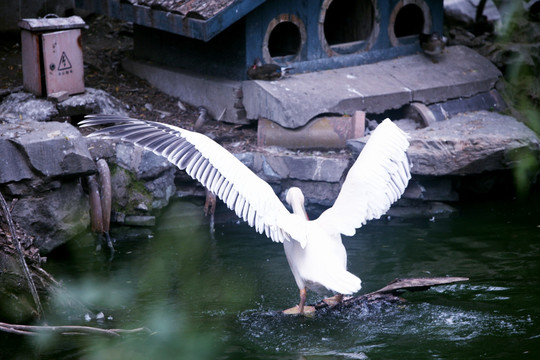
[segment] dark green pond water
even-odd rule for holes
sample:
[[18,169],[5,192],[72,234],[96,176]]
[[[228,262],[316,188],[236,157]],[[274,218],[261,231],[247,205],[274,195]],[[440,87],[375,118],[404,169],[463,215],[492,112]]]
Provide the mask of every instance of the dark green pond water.
[[[46,268],[75,294],[104,315],[103,319],[84,320],[84,314],[61,314],[49,322],[74,323],[111,328],[131,328],[145,326],[156,332],[151,336],[128,336],[120,340],[106,340],[94,337],[27,340],[1,334],[2,358],[121,359],[511,359],[540,359],[540,207],[536,196],[527,202],[508,202],[459,204],[457,213],[447,218],[386,219],[372,222],[358,231],[355,237],[343,239],[348,251],[349,269],[363,280],[362,293],[378,290],[396,277],[466,276],[471,281],[437,287],[424,292],[404,294],[407,304],[357,309],[343,313],[320,315],[311,318],[278,316],[277,311],[293,306],[298,302],[298,291],[281,247],[241,223],[216,226],[215,240],[211,238],[201,208],[185,202],[174,203],[161,218],[155,235],[146,234],[116,243],[117,253],[111,264],[94,253],[90,241],[82,239],[50,259]],[[310,295],[311,303],[320,299]]]

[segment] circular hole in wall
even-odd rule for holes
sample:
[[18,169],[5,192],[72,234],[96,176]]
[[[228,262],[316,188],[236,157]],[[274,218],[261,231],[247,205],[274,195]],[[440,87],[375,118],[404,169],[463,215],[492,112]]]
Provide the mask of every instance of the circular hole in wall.
[[418,35],[421,33],[429,33],[432,25],[431,16],[429,7],[424,0],[400,0],[395,6],[390,16],[388,31],[389,39],[392,45],[395,46],[406,44],[412,44],[418,41]]
[[394,33],[397,38],[413,35],[419,35],[423,31],[424,23],[424,18],[423,13],[420,7],[415,4],[409,4],[402,7],[398,12],[395,20],[394,27]]
[[319,29],[321,40],[323,47],[330,55],[341,54],[347,54],[369,49],[378,33],[377,28],[375,8],[371,0],[325,0],[322,5],[321,12],[321,18],[319,24]]
[[295,56],[299,53],[301,46],[301,37],[300,30],[296,24],[286,21],[278,24],[271,30],[268,42],[268,50],[271,57]]
[[267,28],[263,42],[263,49],[262,47],[263,58],[266,63],[275,63],[283,65],[299,60],[302,54],[302,50],[306,41],[306,31],[303,22],[296,16],[292,14],[281,14],[270,21]]

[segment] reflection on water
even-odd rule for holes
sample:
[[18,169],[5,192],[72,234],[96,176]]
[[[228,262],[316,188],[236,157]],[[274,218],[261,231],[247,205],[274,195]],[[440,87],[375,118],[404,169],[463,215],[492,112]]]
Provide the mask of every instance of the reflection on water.
[[[97,326],[125,328],[147,326],[157,333],[150,337],[129,337],[123,340],[82,339],[34,342],[13,345],[0,338],[15,358],[36,354],[44,358],[70,358],[83,356],[89,359],[125,358],[254,359],[417,359],[540,358],[540,312],[537,305],[540,300],[540,209],[534,204],[502,203],[461,204],[455,216],[439,219],[387,219],[369,223],[353,237],[344,240],[349,256],[349,269],[363,280],[363,292],[375,291],[397,277],[448,276],[470,276],[469,282],[436,287],[425,292],[404,294],[408,303],[318,315],[312,318],[282,316],[277,312],[298,302],[298,290],[288,267],[281,245],[273,243],[243,224],[217,225],[215,240],[210,237],[200,206],[179,202],[170,207],[161,219],[158,231],[152,236],[146,235],[117,243],[117,256],[110,265],[94,254],[90,243],[83,240],[73,244],[66,252],[72,259],[53,258],[47,266],[49,270],[71,290],[105,314],[105,319],[85,322],[83,313],[72,317],[72,321]],[[314,302],[319,298],[311,293],[308,301]],[[61,315],[54,321],[67,322]]]

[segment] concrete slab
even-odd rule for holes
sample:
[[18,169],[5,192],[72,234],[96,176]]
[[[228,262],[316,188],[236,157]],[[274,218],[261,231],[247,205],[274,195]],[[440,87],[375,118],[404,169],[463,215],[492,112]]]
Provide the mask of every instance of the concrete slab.
[[[381,113],[390,109],[402,107],[394,104],[406,104],[412,101],[411,91],[392,76],[382,76],[378,63],[368,65],[350,68],[345,77],[347,81],[343,83],[349,97],[338,99],[337,103],[331,107],[331,112],[350,114],[358,110],[376,113]],[[334,94],[340,96],[339,91]]]
[[475,51],[463,46],[454,46],[448,48],[445,54],[435,63],[427,57],[420,54],[378,63],[380,74],[388,74],[412,91],[412,100],[429,104],[462,97],[469,97],[482,92],[486,92],[493,89],[497,80],[501,75],[500,71],[488,60],[480,55]]
[[316,116],[325,113],[351,114],[358,110],[374,112],[382,112],[389,109],[395,108],[394,104],[399,104],[398,108],[412,100],[410,89],[405,89],[399,81],[390,76],[381,76],[376,63],[359,66],[295,75],[276,81],[247,81],[243,83],[244,105],[249,119],[267,118],[287,128],[295,128],[303,126],[311,119]]
[[226,110],[222,120],[227,122],[245,124],[247,121],[244,108],[242,104],[242,89],[241,82],[211,77],[206,77],[196,74],[189,73],[176,68],[166,67],[131,59],[125,59],[122,64],[126,70],[144,79],[167,94],[180,98],[181,100],[194,106],[204,106],[212,117],[217,118],[225,108]]
[[429,104],[462,97],[468,97],[493,89],[501,74],[493,64],[473,50],[462,46],[454,46],[448,48],[437,64],[421,54],[406,56],[396,59],[367,65],[295,75],[274,82],[254,81],[243,82],[243,102],[248,118],[254,119],[261,118],[271,119],[284,127],[293,128],[303,126],[311,119],[319,114],[331,112],[349,114],[357,110],[373,113],[381,113],[387,110],[400,108],[414,100]]
[[317,72],[292,75],[277,81],[236,81],[188,73],[182,70],[129,59],[122,63],[127,70],[146,80],[164,92],[192,105],[206,107],[214,119],[225,109],[224,121],[235,123],[246,123],[250,119],[267,118],[286,128],[294,129],[305,125],[314,117],[327,113],[346,114],[351,115],[356,111],[364,111],[368,113],[382,113],[388,110],[397,109],[414,101],[428,105],[453,99],[466,98],[492,90],[501,76],[499,70],[488,60],[467,47],[451,46],[436,64],[421,53],[376,63]]

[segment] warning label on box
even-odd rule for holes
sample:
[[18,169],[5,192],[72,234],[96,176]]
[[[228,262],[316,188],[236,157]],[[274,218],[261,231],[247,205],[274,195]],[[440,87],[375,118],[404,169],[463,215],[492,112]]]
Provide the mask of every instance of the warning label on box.
[[58,69],[59,72],[65,72],[72,69],[72,65],[68,57],[65,52],[62,52],[62,54],[59,62]]

